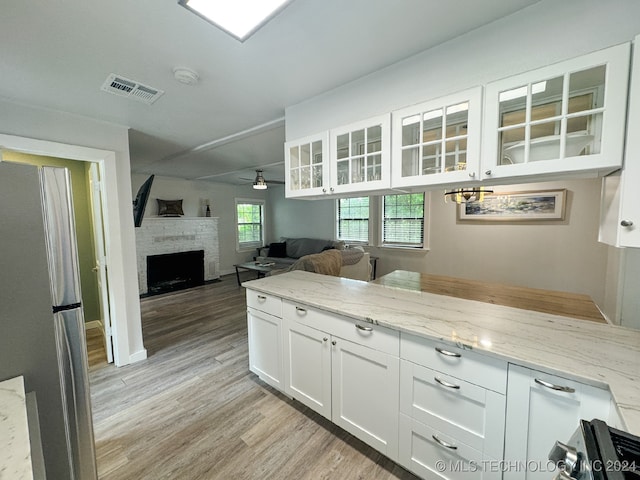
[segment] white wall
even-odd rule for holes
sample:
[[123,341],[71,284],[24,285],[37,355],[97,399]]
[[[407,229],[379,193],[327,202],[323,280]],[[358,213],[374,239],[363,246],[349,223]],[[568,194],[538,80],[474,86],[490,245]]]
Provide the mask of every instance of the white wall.
[[104,162],[106,174],[107,215],[109,231],[108,243],[113,257],[118,259],[117,263],[109,265],[110,274],[117,278],[110,289],[114,301],[111,307],[115,333],[117,337],[116,364],[123,365],[146,358],[146,351],[143,345],[139,299],[137,293],[137,280],[135,246],[133,227],[128,132],[127,128],[61,112],[19,105],[0,100],[0,133],[18,137],[26,137],[28,145],[31,138],[40,141],[56,142],[55,151],[34,151],[14,149],[26,153],[63,156],[58,152],[70,150],[65,145],[86,147],[113,152]]
[[[201,200],[209,199],[213,216],[219,218],[218,225],[220,264],[220,271],[222,275],[235,272],[233,265],[252,259],[255,252],[236,252],[236,233],[235,198],[266,199],[268,191],[254,190],[250,185],[240,186],[202,181],[193,181],[167,177],[155,176],[145,214],[145,218],[158,215],[157,199],[172,200],[183,199],[183,210],[186,217],[200,217],[205,215]],[[132,196],[149,176],[139,174],[131,174]],[[268,226],[271,221],[268,201],[265,210],[265,220]]]

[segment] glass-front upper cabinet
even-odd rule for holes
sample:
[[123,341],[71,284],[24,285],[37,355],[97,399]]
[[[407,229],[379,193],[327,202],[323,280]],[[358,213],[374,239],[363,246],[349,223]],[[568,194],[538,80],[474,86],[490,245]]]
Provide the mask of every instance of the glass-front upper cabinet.
[[485,91],[485,112],[482,163],[482,179],[488,179],[582,171],[609,173],[622,165],[630,54],[630,44],[623,44],[488,84]]
[[330,135],[331,152],[330,157],[330,193],[345,193],[387,188],[390,186],[390,114],[386,114],[331,130]]
[[482,116],[481,111],[482,88],[479,87],[408,107],[392,112],[392,187],[401,187],[455,183],[478,180],[479,176],[480,142]]
[[285,143],[285,194],[286,198],[320,195],[328,188],[329,179],[327,154],[328,150],[328,132],[311,136]]

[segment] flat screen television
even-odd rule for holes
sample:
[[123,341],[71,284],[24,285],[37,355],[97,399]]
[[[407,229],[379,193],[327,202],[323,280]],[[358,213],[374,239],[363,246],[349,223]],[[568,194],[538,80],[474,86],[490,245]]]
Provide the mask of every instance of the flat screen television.
[[138,191],[136,197],[133,202],[133,211],[134,221],[135,227],[140,227],[142,223],[143,218],[146,206],[149,196],[154,177],[152,174],[141,186]]

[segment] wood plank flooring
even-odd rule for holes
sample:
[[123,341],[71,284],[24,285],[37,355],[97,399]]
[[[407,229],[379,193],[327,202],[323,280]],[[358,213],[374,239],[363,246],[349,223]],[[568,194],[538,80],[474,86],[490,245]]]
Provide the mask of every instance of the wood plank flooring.
[[[227,276],[220,282],[188,290],[141,300],[144,342],[148,352],[148,359],[133,365],[117,368],[106,363],[97,351],[102,341],[90,341],[90,374],[99,480],[181,479],[186,480],[230,479],[407,479],[417,478],[360,441],[302,405],[285,397],[262,382],[248,370],[245,289],[237,286],[235,274]],[[253,278],[250,271],[245,278]]]

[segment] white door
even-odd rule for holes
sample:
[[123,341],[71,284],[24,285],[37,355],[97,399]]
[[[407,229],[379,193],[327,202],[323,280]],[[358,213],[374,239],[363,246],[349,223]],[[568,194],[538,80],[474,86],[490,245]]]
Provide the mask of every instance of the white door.
[[93,270],[96,272],[97,278],[100,308],[103,328],[103,334],[105,342],[105,349],[108,363],[113,363],[112,329],[110,316],[106,258],[106,254],[103,215],[103,207],[99,166],[97,163],[91,163],[90,168],[90,191],[92,211],[92,220],[93,235],[96,258],[96,264]]

